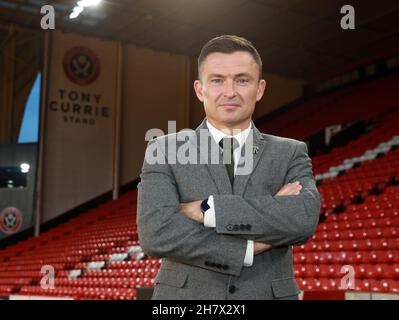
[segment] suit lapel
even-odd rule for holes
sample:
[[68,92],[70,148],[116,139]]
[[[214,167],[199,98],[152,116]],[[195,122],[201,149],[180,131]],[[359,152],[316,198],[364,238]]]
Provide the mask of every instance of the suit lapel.
[[[232,189],[228,174],[225,166],[222,161],[223,157],[222,153],[219,147],[211,135],[206,125],[206,117],[196,130],[196,143],[198,155],[198,159],[202,159],[200,163],[205,163],[210,175],[216,186],[219,191],[219,194],[232,194]],[[202,153],[200,150],[200,134],[201,130],[205,130],[203,132],[205,137],[208,137],[207,149],[204,149]],[[214,157],[218,156],[215,164],[211,162],[212,149],[218,155],[214,154]]]
[[[234,185],[232,189],[225,165],[223,163],[223,156],[221,150],[212,137],[206,125],[206,117],[201,124],[195,130],[196,133],[194,137],[195,141],[191,141],[197,146],[198,158],[196,159],[201,159],[201,163],[205,163],[210,175],[216,186],[220,194],[230,194],[243,195],[250,177],[254,171],[261,157],[265,147],[265,142],[262,135],[251,121],[253,131],[252,129],[253,146],[252,150],[253,160],[252,169],[250,173],[245,175],[236,175],[234,181]],[[204,129],[208,136],[207,152],[200,152],[200,133]],[[211,150],[217,151],[218,161],[214,165],[211,161]],[[242,147],[241,154],[241,159],[245,154],[245,146]]]
[[[234,180],[234,185],[233,190],[235,195],[240,195],[241,197],[244,193],[249,180],[257,165],[260,159],[265,148],[265,141],[262,135],[252,122],[252,129],[253,129],[251,133],[253,138],[253,148],[249,148],[249,152],[252,152],[253,159],[251,172],[248,174],[236,174]],[[245,153],[246,147],[244,145],[241,151],[241,160],[243,160]],[[246,143],[251,141],[247,139]]]

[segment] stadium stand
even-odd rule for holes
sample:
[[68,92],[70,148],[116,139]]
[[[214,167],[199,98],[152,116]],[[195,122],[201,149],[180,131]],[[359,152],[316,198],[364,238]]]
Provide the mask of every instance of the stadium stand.
[[[302,246],[294,247],[294,271],[299,287],[304,291],[340,291],[399,293],[399,126],[399,109],[395,109],[370,118],[375,128],[357,139],[324,155],[313,157],[314,171],[318,181],[318,187],[323,199],[319,226],[311,241]],[[121,196],[118,200],[110,201],[44,233],[38,238],[31,238],[0,252],[0,296],[17,295],[64,297],[76,299],[136,299],[138,287],[151,287],[161,263],[160,259],[148,257],[141,251],[135,223],[137,190],[133,190]],[[40,272],[43,266],[53,266],[55,274],[54,288],[43,288],[40,283],[44,273]],[[346,272],[343,266],[350,266],[357,275],[352,289],[341,283]]]
[[[315,132],[331,125],[341,124],[356,120],[373,118],[397,105],[399,98],[397,87],[399,79],[399,75],[395,74],[366,82],[350,86],[316,97],[312,98],[305,103],[299,104],[298,107],[264,123],[260,123],[258,126],[261,131],[286,137],[290,137],[298,139],[303,139]],[[380,95],[374,95],[377,91]]]

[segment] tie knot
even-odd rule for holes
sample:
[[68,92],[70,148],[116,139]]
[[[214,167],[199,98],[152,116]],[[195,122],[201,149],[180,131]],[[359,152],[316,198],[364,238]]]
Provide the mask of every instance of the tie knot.
[[232,137],[226,137],[219,141],[219,145],[223,150],[224,151],[229,151],[235,150],[238,146],[239,148],[239,144],[236,138]]

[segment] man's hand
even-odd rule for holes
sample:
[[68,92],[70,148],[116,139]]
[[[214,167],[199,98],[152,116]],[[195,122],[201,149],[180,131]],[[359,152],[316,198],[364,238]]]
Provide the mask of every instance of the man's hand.
[[271,249],[272,247],[272,245],[266,243],[258,242],[254,241],[254,255],[256,255],[262,253]]
[[204,222],[204,215],[201,210],[201,204],[202,200],[198,200],[196,201],[185,203],[180,203],[179,207],[179,211],[181,212],[189,218],[198,222],[199,223],[203,224]]
[[297,181],[293,183],[289,183],[285,185],[277,192],[276,196],[295,195],[299,195],[302,188],[302,187],[299,181]]
[[[300,181],[297,181],[293,183],[289,183],[285,185],[280,189],[276,195],[276,196],[291,195],[299,195],[300,191],[302,187],[299,182]],[[272,245],[266,243],[258,242],[254,241],[254,255],[256,255],[272,249]]]

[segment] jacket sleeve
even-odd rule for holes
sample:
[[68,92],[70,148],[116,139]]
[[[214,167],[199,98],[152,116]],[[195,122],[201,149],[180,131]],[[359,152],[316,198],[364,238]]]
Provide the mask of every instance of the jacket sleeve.
[[[207,228],[193,220],[188,218],[182,213],[178,211],[179,201],[178,189],[170,165],[166,163],[165,153],[155,139],[148,144],[141,175],[141,180],[138,186],[138,203],[137,224],[140,243],[145,253],[149,255],[161,258],[166,257],[184,263],[231,275],[240,275],[244,260],[247,244],[247,240],[229,235],[218,234],[212,229]],[[162,159],[165,163],[154,163],[147,161],[151,147],[155,147],[157,151],[162,153]]]
[[268,243],[274,246],[300,245],[305,243],[312,237],[318,224],[321,202],[321,198],[317,190],[312,172],[311,160],[308,156],[306,144],[298,141],[290,161],[284,184],[299,180],[302,187],[299,195],[281,196],[264,195],[243,197],[236,195],[214,195],[214,201],[216,217],[216,232],[220,234],[235,235],[247,239]]

